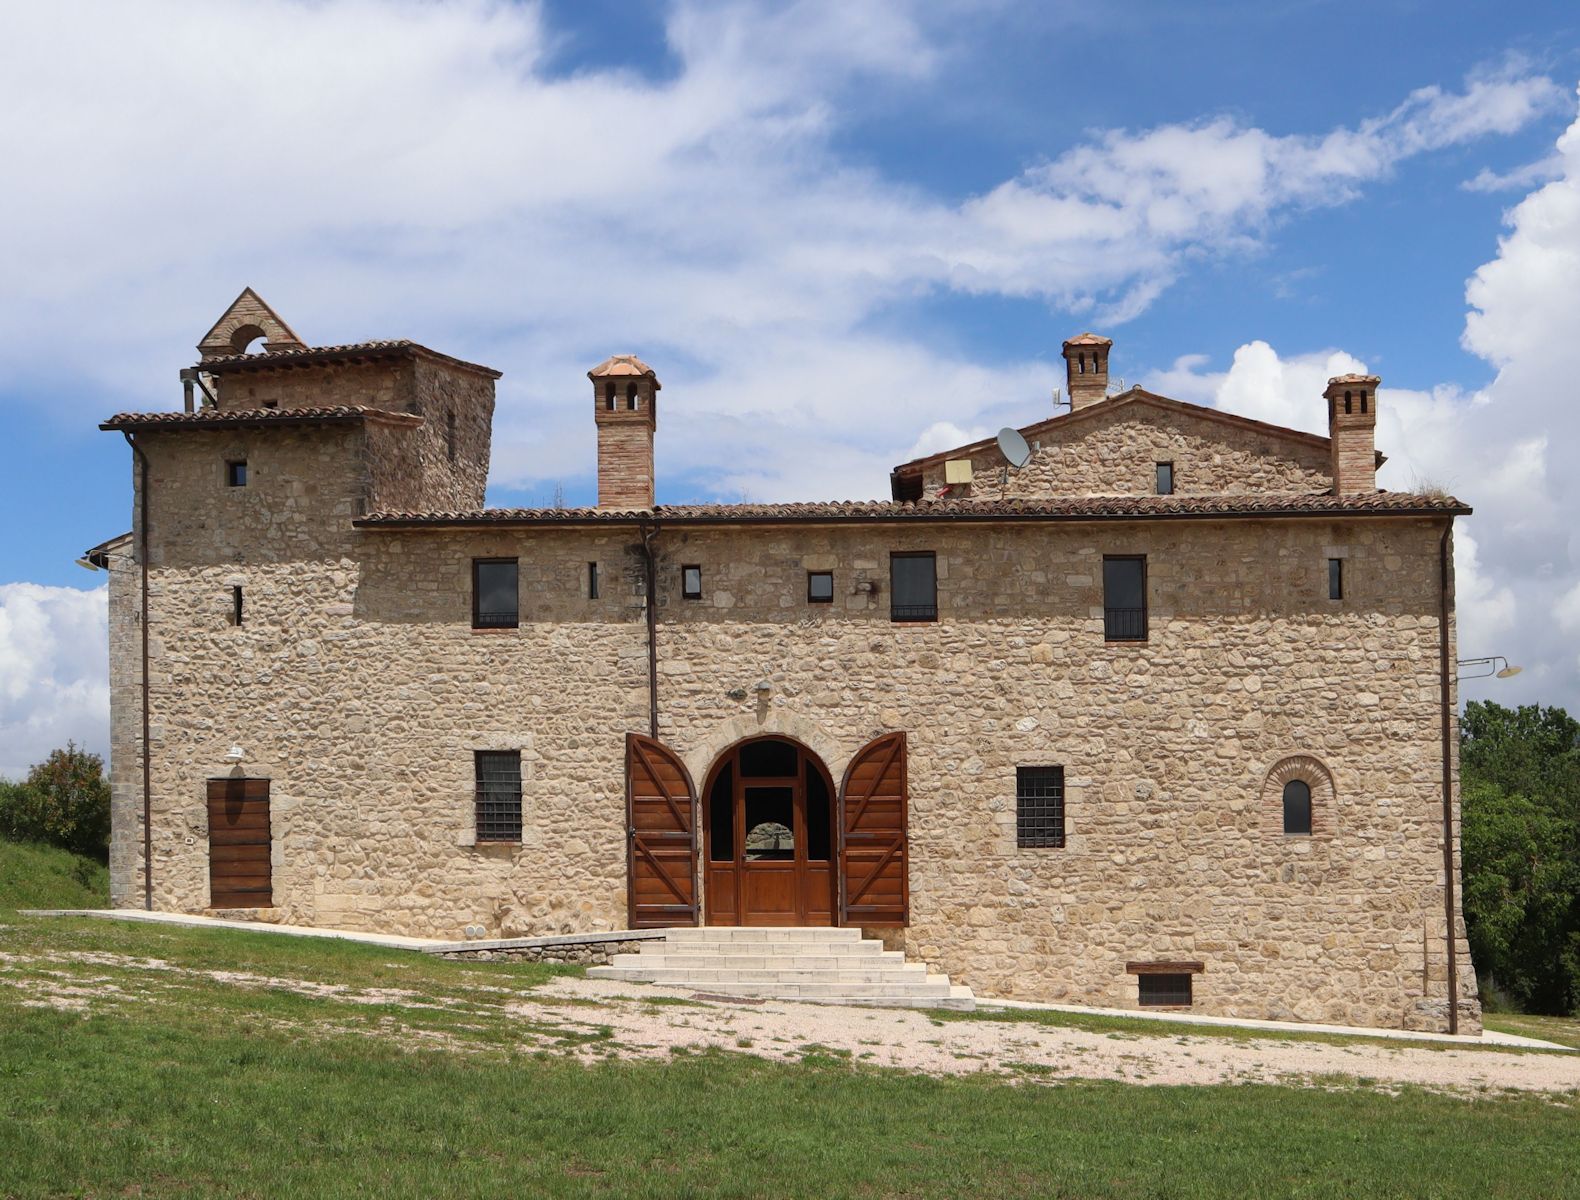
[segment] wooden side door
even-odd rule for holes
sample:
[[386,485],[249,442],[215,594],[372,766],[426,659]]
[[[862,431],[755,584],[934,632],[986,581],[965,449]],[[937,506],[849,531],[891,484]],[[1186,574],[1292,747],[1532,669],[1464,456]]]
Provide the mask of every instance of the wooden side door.
[[696,799],[691,777],[677,754],[657,740],[634,733],[626,736],[626,771],[628,855],[628,915],[630,928],[654,928],[698,924],[696,866]]
[[215,909],[273,907],[272,888],[269,779],[220,778],[208,780],[207,793],[209,844],[210,907]]
[[908,781],[905,732],[882,735],[861,749],[851,761],[840,790],[840,924],[868,927],[898,927],[908,924]]

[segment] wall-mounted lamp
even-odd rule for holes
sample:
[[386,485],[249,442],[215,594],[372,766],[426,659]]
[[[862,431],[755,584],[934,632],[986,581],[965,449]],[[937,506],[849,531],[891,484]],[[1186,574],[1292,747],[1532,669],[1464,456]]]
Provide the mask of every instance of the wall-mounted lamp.
[[1522,666],[1512,665],[1502,656],[1487,656],[1476,658],[1457,660],[1458,674],[1460,680],[1493,677],[1504,679],[1512,678],[1523,670]]
[[242,747],[238,745],[232,745],[226,753],[225,758],[226,762],[239,763],[244,760],[244,751]]
[[754,690],[760,699],[765,697],[772,691],[772,684],[765,679],[760,681],[755,685]]

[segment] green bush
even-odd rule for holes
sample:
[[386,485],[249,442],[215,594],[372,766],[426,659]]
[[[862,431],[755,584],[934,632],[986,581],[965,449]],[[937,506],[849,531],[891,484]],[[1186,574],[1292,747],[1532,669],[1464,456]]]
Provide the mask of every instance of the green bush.
[[68,743],[67,748],[54,750],[45,761],[33,767],[21,783],[0,783],[0,835],[16,841],[34,841],[107,861],[110,827],[110,789],[103,776],[103,759]]

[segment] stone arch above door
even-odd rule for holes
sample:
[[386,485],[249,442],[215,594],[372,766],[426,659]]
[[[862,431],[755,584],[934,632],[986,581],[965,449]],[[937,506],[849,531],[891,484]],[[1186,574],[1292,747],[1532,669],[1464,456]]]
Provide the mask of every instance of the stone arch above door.
[[791,712],[770,710],[762,715],[745,715],[728,720],[715,727],[685,754],[684,761],[694,780],[707,781],[714,762],[729,748],[748,739],[778,735],[798,741],[817,756],[837,783],[851,753],[842,747],[840,741],[815,722]]

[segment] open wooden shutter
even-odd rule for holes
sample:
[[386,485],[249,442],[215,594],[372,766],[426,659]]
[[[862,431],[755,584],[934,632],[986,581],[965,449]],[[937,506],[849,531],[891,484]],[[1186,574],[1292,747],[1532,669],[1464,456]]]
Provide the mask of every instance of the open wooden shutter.
[[908,924],[908,857],[907,836],[908,802],[906,735],[902,732],[880,736],[857,753],[846,772],[840,795],[841,846],[840,859],[841,924],[865,927],[896,927]]
[[626,745],[626,779],[628,826],[628,894],[629,924],[632,929],[698,924],[696,873],[695,792],[690,776],[680,758],[661,742],[641,735],[628,733]]
[[272,887],[269,779],[221,778],[207,781],[210,875],[210,908],[219,909],[272,907]]

